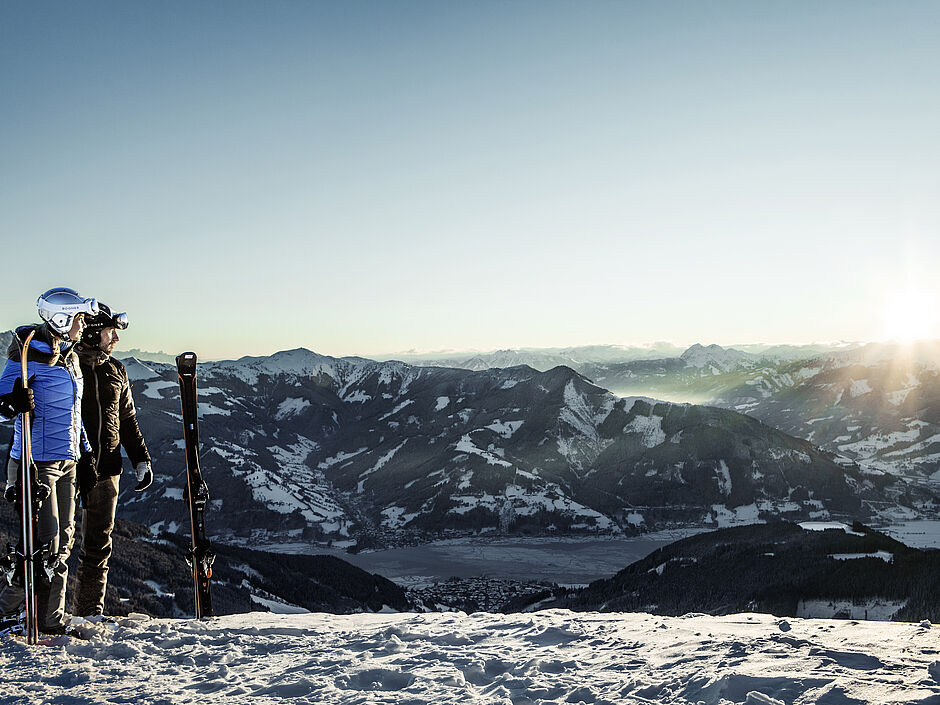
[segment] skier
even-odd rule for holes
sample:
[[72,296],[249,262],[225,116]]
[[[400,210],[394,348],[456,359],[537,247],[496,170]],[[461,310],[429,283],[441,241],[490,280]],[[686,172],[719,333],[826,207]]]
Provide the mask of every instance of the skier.
[[[43,324],[17,328],[9,350],[9,357],[0,379],[0,413],[8,417],[32,411],[31,452],[39,476],[36,497],[39,501],[37,538],[45,570],[37,570],[37,576],[49,576],[48,581],[40,577],[37,586],[38,624],[41,631],[50,634],[64,633],[70,616],[65,613],[65,596],[68,568],[67,563],[74,536],[75,491],[76,465],[93,473],[91,448],[84,434],[81,417],[82,376],[77,356],[72,349],[81,336],[85,317],[98,313],[97,300],[85,298],[72,289],[61,287],[47,290],[36,302]],[[7,468],[5,498],[12,502],[17,501],[19,469],[22,453],[20,424],[15,424],[13,444]],[[0,592],[0,615],[14,618],[26,598],[22,584],[12,584]],[[31,331],[35,333],[27,352],[28,389],[24,389],[20,362],[25,341]]]
[[97,474],[81,475],[78,480],[82,503],[82,538],[73,611],[76,616],[87,617],[103,614],[108,572],[108,562],[112,552],[112,538],[122,466],[121,446],[125,450],[136,472],[136,491],[140,492],[150,485],[152,478],[151,459],[139,428],[127,373],[122,363],[111,356],[119,337],[118,330],[127,329],[128,321],[126,313],[113,313],[107,305],[99,303],[99,314],[86,318],[83,336],[76,348],[85,382],[85,392],[82,403],[82,414],[94,454]]

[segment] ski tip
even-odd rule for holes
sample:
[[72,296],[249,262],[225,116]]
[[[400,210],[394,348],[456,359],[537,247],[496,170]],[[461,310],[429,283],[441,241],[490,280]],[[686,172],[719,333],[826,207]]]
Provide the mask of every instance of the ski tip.
[[194,372],[196,367],[197,357],[195,352],[184,352],[177,356],[176,361],[178,369],[182,372]]

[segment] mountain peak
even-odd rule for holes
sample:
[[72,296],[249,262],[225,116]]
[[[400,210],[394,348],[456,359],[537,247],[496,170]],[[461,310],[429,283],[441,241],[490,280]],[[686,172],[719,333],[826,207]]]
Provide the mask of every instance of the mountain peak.
[[121,360],[131,381],[143,381],[155,379],[160,376],[155,370],[152,365],[147,365],[136,357],[128,357]]
[[305,348],[298,348],[277,352],[269,356],[245,356],[236,360],[229,360],[206,363],[204,367],[209,374],[233,375],[242,379],[250,384],[256,383],[260,374],[272,376],[280,374],[296,375],[306,377],[325,371],[335,378],[335,368],[341,364],[348,365],[353,363],[340,361],[336,358],[321,355]]
[[705,346],[696,342],[679,356],[689,366],[700,368],[711,365],[721,370],[726,370],[749,359],[749,355],[733,348],[724,348],[716,344]]

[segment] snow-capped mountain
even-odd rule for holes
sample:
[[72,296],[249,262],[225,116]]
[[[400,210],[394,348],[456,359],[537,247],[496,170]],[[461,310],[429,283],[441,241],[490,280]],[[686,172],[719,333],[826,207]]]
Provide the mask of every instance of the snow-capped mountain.
[[704,346],[700,344],[695,344],[683,352],[680,357],[688,366],[700,369],[707,369],[713,375],[728,371],[737,367],[754,364],[756,360],[755,356],[730,348],[724,348],[715,344]]
[[767,351],[756,355],[714,347],[693,346],[677,358],[580,367],[580,371],[596,383],[622,395],[642,395],[714,405],[741,411],[830,452],[856,461],[869,470],[902,475],[916,482],[927,480],[940,485],[940,387],[938,383],[939,343],[925,343],[915,347],[886,344],[852,346],[799,360]]
[[831,342],[802,344],[756,344],[750,343],[733,345],[735,349],[761,357],[780,360],[797,360],[813,358],[829,354],[849,351],[862,347],[863,343],[851,341],[835,341]]
[[596,345],[559,348],[524,348],[472,353],[452,352],[433,355],[413,353],[402,353],[395,356],[382,356],[377,359],[398,359],[416,366],[444,366],[461,369],[479,370],[526,365],[542,372],[563,364],[577,370],[583,365],[621,363],[635,360],[656,359],[678,355],[683,349],[667,342],[658,342],[645,345],[633,346],[611,345]]
[[798,437],[804,438],[830,451],[855,460],[867,468],[935,483],[940,482],[940,343],[916,346],[870,345],[854,350],[781,365],[773,369],[764,369],[741,384],[716,394],[714,403],[745,412]]
[[[882,499],[888,479],[866,477],[850,464],[839,465],[812,446],[731,410],[618,398],[566,366],[541,373],[526,366],[482,371],[413,367],[402,363],[326,357],[301,349],[266,357],[200,364],[198,394],[203,466],[213,499],[209,529],[217,536],[294,540],[406,541],[457,532],[620,532],[677,524],[744,521],[773,516],[870,516],[870,501]],[[121,513],[157,530],[173,530],[186,523],[182,499],[183,465],[176,371],[170,365],[127,361],[142,427],[155,459],[155,487],[144,495],[122,496]]]
[[663,399],[704,403],[712,401],[722,392],[743,382],[756,370],[780,364],[778,359],[732,349],[726,349],[714,344],[706,346],[695,344],[677,356],[615,363],[592,363],[580,365],[577,370],[600,385],[621,396],[644,395]]

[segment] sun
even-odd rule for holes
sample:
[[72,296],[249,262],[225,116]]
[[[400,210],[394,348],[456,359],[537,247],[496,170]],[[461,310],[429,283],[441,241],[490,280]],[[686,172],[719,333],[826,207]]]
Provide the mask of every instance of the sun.
[[885,337],[903,343],[910,343],[935,337],[937,318],[937,296],[931,292],[909,288],[893,292],[887,296],[883,309],[883,322]]

